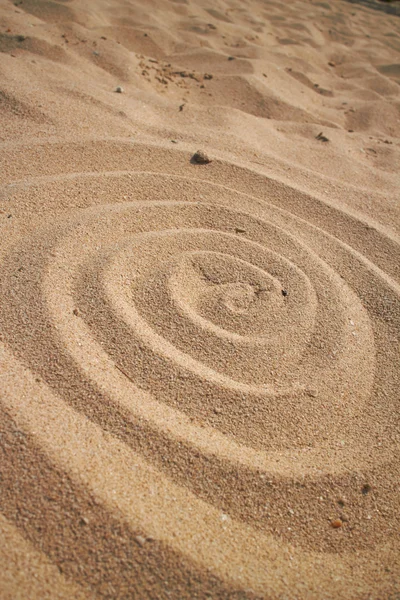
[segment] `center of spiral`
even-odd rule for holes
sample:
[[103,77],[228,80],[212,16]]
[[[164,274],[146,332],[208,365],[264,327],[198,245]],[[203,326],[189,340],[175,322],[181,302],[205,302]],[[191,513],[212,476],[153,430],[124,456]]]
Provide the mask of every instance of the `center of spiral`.
[[[304,273],[284,257],[251,241],[217,231],[204,233],[203,229],[177,231],[173,229],[161,234],[157,233],[138,235],[136,240],[130,241],[112,258],[113,281],[109,288],[110,297],[115,295],[115,282],[120,281],[127,314],[131,315],[132,326],[148,332],[150,347],[159,347],[162,356],[171,356],[189,371],[204,374],[206,369],[237,382],[254,385],[268,385],[272,374],[281,373],[285,376],[293,372],[313,329],[317,304],[310,281]],[[287,298],[282,293],[282,289],[291,289]],[[142,367],[147,370],[148,357]]]
[[271,321],[275,313],[280,311],[283,305],[279,282],[272,277],[266,272],[234,256],[216,252],[195,252],[182,261],[174,279],[173,287],[178,298],[200,316],[206,320],[225,330],[241,335],[255,335],[267,332]]
[[223,294],[222,299],[223,304],[231,313],[240,314],[247,312],[256,299],[259,292],[251,285],[244,283],[229,283],[221,286]]

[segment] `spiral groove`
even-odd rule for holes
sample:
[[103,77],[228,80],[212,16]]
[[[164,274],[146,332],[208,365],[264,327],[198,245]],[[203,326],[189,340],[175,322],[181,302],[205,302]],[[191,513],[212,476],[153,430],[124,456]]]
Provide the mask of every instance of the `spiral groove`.
[[[397,243],[375,230],[368,246],[366,225],[325,205],[305,220],[300,195],[255,173],[215,162],[201,181],[178,152],[173,154],[170,174],[158,170],[158,148],[136,147],[137,170],[130,170],[125,145],[114,142],[122,166],[91,172],[101,144],[85,147],[81,167],[65,164],[65,172],[46,177],[33,172],[25,185],[36,198],[62,180],[67,199],[85,188],[87,201],[37,229],[6,252],[1,273],[1,326],[4,346],[60,399],[60,406],[75,413],[148,465],[151,480],[162,479],[184,514],[185,503],[198,502],[204,514],[203,536],[213,538],[213,517],[222,513],[232,525],[229,534],[240,547],[243,535],[249,540],[249,561],[242,579],[235,575],[235,560],[222,568],[211,545],[188,555],[166,528],[159,537],[198,568],[211,569],[214,562],[220,583],[244,590],[251,579],[251,564],[272,564],[270,551],[281,558],[288,552],[296,556],[305,577],[311,561],[323,579],[324,560],[341,573],[340,553],[370,552],[368,528],[382,542],[396,543],[395,514],[377,515],[373,522],[365,520],[371,509],[360,491],[365,482],[379,481],[389,495],[394,493],[391,481],[395,427],[387,418],[399,399],[394,376],[399,344],[399,286],[396,277],[400,255]],[[366,526],[326,536],[327,520],[339,496],[346,497],[350,522],[355,514]],[[381,270],[373,236],[378,237],[384,253],[392,255],[390,273]],[[91,182],[101,178],[107,191],[106,200],[90,198]],[[352,239],[342,239],[336,223],[345,220]],[[194,538],[200,530],[198,522],[192,524]],[[258,593],[268,584],[261,577]],[[172,174],[178,165],[183,175]],[[356,462],[357,472],[348,467]]]

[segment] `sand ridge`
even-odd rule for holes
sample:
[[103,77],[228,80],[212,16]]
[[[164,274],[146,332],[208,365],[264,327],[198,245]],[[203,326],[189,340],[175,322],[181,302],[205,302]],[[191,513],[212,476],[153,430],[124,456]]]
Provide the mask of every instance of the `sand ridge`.
[[[5,234],[0,245],[1,529],[7,544],[16,543],[0,583],[4,597],[195,598],[393,598],[399,593],[399,473],[398,404],[400,343],[400,264],[398,191],[398,81],[393,57],[400,29],[396,17],[346,2],[251,3],[219,2],[218,6],[158,0],[145,8],[141,3],[97,1],[95,10],[79,2],[29,2],[2,8],[1,67],[4,76],[0,97],[3,106],[1,216]],[[201,146],[212,161],[199,165],[190,159]]]

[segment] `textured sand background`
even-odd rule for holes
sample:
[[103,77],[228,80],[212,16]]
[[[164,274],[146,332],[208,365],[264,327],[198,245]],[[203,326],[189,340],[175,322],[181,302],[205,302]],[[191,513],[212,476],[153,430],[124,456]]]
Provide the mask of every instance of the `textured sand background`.
[[[400,599],[399,497],[400,177],[400,12],[398,3],[243,0],[59,0],[0,1],[0,599],[178,599]],[[190,157],[201,148],[212,162],[197,165]]]

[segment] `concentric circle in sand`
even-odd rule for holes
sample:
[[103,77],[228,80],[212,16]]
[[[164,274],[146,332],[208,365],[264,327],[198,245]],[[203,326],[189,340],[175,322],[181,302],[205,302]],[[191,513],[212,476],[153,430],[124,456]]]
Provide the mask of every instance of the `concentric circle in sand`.
[[[206,167],[191,166],[186,155],[112,141],[71,145],[61,170],[51,171],[62,148],[56,143],[47,147],[45,157],[35,145],[11,179],[8,194],[29,194],[40,215],[42,197],[58,193],[66,197],[65,211],[46,222],[35,222],[28,235],[7,249],[2,265],[1,325],[6,360],[16,369],[29,367],[24,386],[41,391],[18,404],[13,395],[5,398],[4,409],[32,439],[29,457],[39,447],[40,463],[52,464],[51,472],[65,473],[79,498],[97,497],[102,521],[124,523],[127,532],[141,532],[138,551],[151,547],[157,565],[167,547],[174,558],[168,566],[174,597],[186,597],[179,579],[207,572],[199,580],[227,595],[236,590],[263,596],[301,589],[300,581],[341,598],[362,574],[379,545],[383,556],[397,543],[393,477],[395,425],[389,419],[398,400],[395,375],[399,330],[398,246],[390,237],[345,214],[256,173],[216,161]],[[387,492],[385,510],[378,509],[372,491],[377,484]],[[80,576],[74,575],[73,540],[68,575],[93,586],[84,568]],[[106,562],[106,579],[111,585],[123,576]],[[147,579],[152,561],[142,563],[139,576]],[[88,521],[85,534],[95,539],[95,523]],[[61,558],[45,546],[44,550],[57,565]],[[343,525],[337,532],[330,523],[339,516]],[[38,544],[37,532],[29,530],[26,535]],[[45,434],[49,422],[56,429],[52,437]]]

